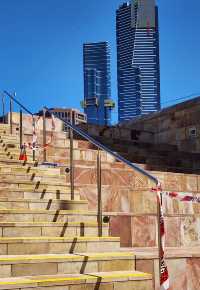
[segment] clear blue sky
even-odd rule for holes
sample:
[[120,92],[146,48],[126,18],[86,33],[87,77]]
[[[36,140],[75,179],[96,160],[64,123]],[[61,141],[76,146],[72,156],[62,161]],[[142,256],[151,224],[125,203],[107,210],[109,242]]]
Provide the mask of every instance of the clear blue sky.
[[[115,11],[118,5],[126,1],[114,0],[74,0],[70,1],[66,0],[0,0],[0,90],[6,89],[10,91],[16,91],[19,99],[34,112],[43,106],[80,107],[80,102],[83,98],[82,43],[90,41],[109,41],[111,46],[112,60],[112,97],[117,100],[116,79],[116,54],[115,31]],[[200,0],[156,0],[159,7],[160,34],[161,82],[161,99],[164,106],[171,104],[166,102],[177,97],[183,97],[193,94],[200,95],[200,19],[199,15],[200,5]]]

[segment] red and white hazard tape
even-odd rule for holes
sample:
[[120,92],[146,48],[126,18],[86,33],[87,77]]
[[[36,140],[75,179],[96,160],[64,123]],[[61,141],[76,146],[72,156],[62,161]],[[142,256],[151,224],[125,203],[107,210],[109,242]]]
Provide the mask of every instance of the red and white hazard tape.
[[162,192],[163,195],[169,196],[169,197],[178,199],[183,202],[189,202],[196,203],[200,203],[200,197],[194,196],[192,194],[188,193],[184,193],[170,192]]
[[162,204],[162,194],[161,185],[159,184],[156,189],[153,189],[153,191],[156,191],[157,195],[157,200],[159,204],[160,208],[160,213],[159,211],[160,217],[160,223],[159,227],[160,233],[160,252],[159,250],[160,256],[160,289],[163,290],[168,290],[169,288],[169,275],[167,266],[165,260],[165,228],[163,211]]
[[[40,146],[40,148],[45,149],[53,142],[53,135],[55,131],[55,117],[52,113],[51,115],[51,132],[49,140],[42,146]],[[36,146],[38,149],[39,147],[37,143],[37,138],[38,140],[36,133],[36,128],[37,124],[41,117],[40,116],[36,122],[35,123],[35,127],[33,124],[33,146],[35,143],[35,146],[32,147],[35,147]]]
[[169,275],[167,267],[164,256],[165,256],[165,228],[163,211],[162,202],[162,196],[167,196],[173,198],[175,198],[183,202],[185,202],[200,203],[200,197],[198,196],[194,196],[190,193],[186,193],[168,192],[162,191],[161,185],[158,185],[157,188],[151,190],[157,193],[157,200],[160,206],[160,229],[159,227],[160,233],[160,237],[161,241],[160,246],[160,288],[161,290],[165,290],[169,289]]
[[34,150],[32,151],[40,150],[44,150],[49,146],[50,146],[53,140],[53,136],[55,129],[55,118],[53,114],[51,116],[52,123],[51,121],[51,134],[49,140],[43,146],[39,146],[38,142],[38,138],[36,132],[36,128],[37,124],[40,119],[40,116],[35,122],[33,119],[32,132],[32,143],[24,143],[20,149],[20,153],[19,160],[27,161],[26,149],[28,148]]

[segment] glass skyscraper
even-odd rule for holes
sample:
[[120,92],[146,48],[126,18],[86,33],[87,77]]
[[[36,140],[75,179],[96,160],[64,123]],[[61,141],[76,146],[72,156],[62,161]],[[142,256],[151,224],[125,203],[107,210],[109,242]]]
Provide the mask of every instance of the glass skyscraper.
[[110,66],[110,48],[107,42],[99,42],[97,43],[88,43],[84,44],[83,48],[84,76],[84,100],[83,104],[84,110],[87,115],[88,123],[96,124],[101,125],[110,125],[111,121],[111,110],[114,104],[111,100],[111,89]]
[[119,123],[136,117],[154,112],[160,109],[160,76],[159,53],[159,40],[158,17],[158,9],[155,4],[155,0],[133,0],[133,1],[122,4],[117,11],[116,18],[117,50],[117,62],[118,84],[118,109]]

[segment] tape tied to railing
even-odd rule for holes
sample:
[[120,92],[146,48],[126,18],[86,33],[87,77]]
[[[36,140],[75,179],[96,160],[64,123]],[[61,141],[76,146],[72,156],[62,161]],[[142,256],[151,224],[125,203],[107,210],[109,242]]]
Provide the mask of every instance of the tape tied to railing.
[[20,153],[19,160],[27,161],[28,159],[26,152],[27,147],[28,148],[34,151],[39,150],[39,152],[44,150],[48,148],[47,147],[51,146],[52,142],[53,142],[53,138],[55,130],[55,118],[52,113],[51,118],[51,129],[50,136],[49,140],[47,140],[46,144],[42,145],[42,146],[38,144],[38,137],[36,133],[36,128],[39,121],[41,117],[39,116],[37,120],[36,119],[34,124],[33,122],[32,131],[32,142],[26,143],[28,142],[23,143],[23,144],[20,149]]
[[171,192],[162,192],[163,195],[173,198],[177,199],[183,202],[189,202],[196,203],[200,203],[200,197],[198,196],[194,196],[190,193],[185,193],[181,192],[183,193]]

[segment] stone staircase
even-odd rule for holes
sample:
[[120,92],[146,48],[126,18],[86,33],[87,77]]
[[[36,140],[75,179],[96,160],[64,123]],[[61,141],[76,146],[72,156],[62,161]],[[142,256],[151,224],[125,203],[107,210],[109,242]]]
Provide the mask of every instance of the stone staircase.
[[[103,237],[98,237],[97,212],[89,210],[88,201],[84,200],[78,183],[75,187],[75,200],[70,200],[70,186],[68,178],[61,168],[50,168],[31,161],[31,151],[28,151],[28,162],[19,162],[19,136],[9,134],[9,126],[0,124],[0,131],[0,289],[30,290],[36,288],[40,290],[50,289],[55,290],[124,290],[149,290],[153,289],[152,278],[151,274],[135,271],[135,257],[133,251],[121,251],[120,246],[120,237],[110,237],[108,224],[103,223]],[[77,161],[84,162],[84,153]],[[57,156],[57,160],[66,158]],[[95,153],[91,158],[94,162]],[[86,153],[88,149],[81,149]],[[77,148],[77,152],[81,151]]]

